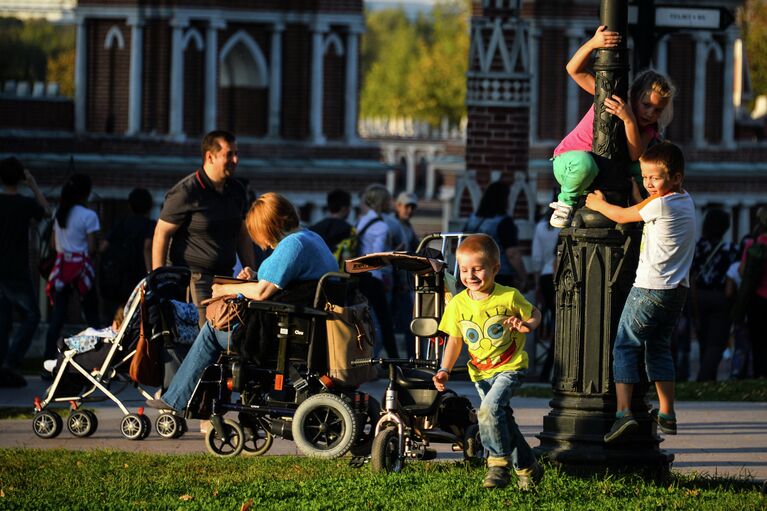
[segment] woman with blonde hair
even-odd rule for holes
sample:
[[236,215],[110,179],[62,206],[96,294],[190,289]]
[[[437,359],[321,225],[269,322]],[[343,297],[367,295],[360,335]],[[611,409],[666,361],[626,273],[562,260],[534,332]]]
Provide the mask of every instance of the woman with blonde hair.
[[[238,277],[255,281],[230,284],[214,284],[212,290],[214,297],[230,294],[240,294],[249,299],[257,301],[266,300],[295,283],[316,281],[326,273],[337,270],[337,261],[321,237],[312,231],[300,228],[299,218],[294,206],[284,197],[276,193],[266,193],[258,198],[252,205],[246,217],[245,223],[249,234],[255,243],[263,249],[273,248],[272,254],[263,261],[257,272],[249,267],[243,269]],[[146,402],[150,407],[183,411],[204,368],[216,362],[219,353],[228,347],[230,332],[215,329],[210,323],[206,322],[167,390],[160,399],[151,399]]]

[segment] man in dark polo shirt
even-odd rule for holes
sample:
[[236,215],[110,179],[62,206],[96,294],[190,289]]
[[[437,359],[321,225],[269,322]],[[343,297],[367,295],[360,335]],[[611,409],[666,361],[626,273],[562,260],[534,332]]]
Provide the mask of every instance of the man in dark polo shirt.
[[205,321],[204,309],[199,303],[211,295],[213,275],[231,275],[235,262],[235,254],[239,255],[243,267],[254,267],[254,256],[253,247],[243,220],[249,206],[245,188],[233,178],[238,162],[237,144],[234,135],[225,131],[212,131],[205,136],[201,145],[203,161],[202,167],[179,182],[168,192],[154,234],[152,252],[152,269],[164,266],[168,258],[171,265],[188,267],[193,272],[190,287],[192,298],[200,313],[200,327]]

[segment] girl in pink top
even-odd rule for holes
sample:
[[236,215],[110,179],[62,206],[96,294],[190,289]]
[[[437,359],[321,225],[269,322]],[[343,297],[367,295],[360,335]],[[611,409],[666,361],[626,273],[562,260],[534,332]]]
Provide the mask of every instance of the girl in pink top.
[[[672,117],[671,101],[676,91],[668,78],[649,69],[639,73],[631,85],[629,92],[629,108],[624,100],[617,95],[604,99],[605,110],[621,119],[624,125],[629,155],[632,161],[637,161],[653,138],[657,138],[660,130],[669,124]],[[594,110],[593,104],[581,121],[562,141],[555,149],[553,163],[555,177],[561,188],[557,201],[549,205],[555,210],[550,220],[551,225],[560,228],[569,226],[572,218],[573,208],[597,175],[599,170],[592,154]],[[592,38],[578,49],[566,66],[568,73],[581,88],[594,95],[595,91],[595,76],[586,68],[593,50],[615,47],[620,43],[621,37],[619,33],[606,30],[606,26],[600,26]]]

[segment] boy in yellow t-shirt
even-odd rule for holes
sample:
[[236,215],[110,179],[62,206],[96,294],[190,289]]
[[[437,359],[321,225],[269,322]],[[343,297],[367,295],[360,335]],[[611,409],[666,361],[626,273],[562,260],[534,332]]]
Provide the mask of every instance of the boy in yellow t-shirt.
[[463,341],[467,344],[471,360],[468,365],[469,373],[482,401],[478,415],[480,434],[484,447],[489,450],[488,471],[483,483],[485,488],[502,488],[508,484],[510,478],[509,465],[513,466],[517,475],[519,489],[528,489],[542,477],[543,471],[515,422],[510,404],[514,389],[519,386],[528,366],[528,358],[524,350],[525,334],[540,326],[541,315],[537,308],[530,304],[517,289],[496,284],[495,277],[500,268],[498,247],[491,237],[483,234],[467,236],[456,252],[461,281],[466,288],[448,303],[439,328],[449,336],[442,361],[442,366],[432,380],[439,391],[444,390],[451,371],[461,351]]

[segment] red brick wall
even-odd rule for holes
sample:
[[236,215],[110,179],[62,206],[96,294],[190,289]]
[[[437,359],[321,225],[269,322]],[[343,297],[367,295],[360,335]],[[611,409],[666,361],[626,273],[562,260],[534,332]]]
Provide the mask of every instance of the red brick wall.
[[[130,63],[131,29],[123,20],[86,20],[88,46],[87,53],[87,84],[86,129],[91,132],[100,133],[124,133],[128,128],[129,71]],[[121,30],[125,43],[124,49],[118,49],[116,43],[111,50],[104,48],[106,34],[112,26],[116,26]]]
[[496,170],[502,171],[504,180],[511,183],[514,171],[526,172],[528,164],[529,108],[525,107],[510,108],[469,106],[468,111],[467,143],[466,148],[466,169],[477,171],[477,181],[482,187],[490,181],[490,172]]
[[5,128],[72,131],[74,127],[74,101],[63,99],[24,99],[12,97],[0,97],[0,127]]
[[239,136],[263,136],[267,133],[268,115],[268,90],[263,88],[247,87],[219,87],[218,92],[218,127],[229,130]]
[[543,29],[541,33],[539,50],[540,64],[534,65],[535,71],[538,75],[538,114],[537,139],[561,139],[567,128],[565,125],[566,115],[567,72],[565,66],[569,58],[567,54],[568,46],[564,31],[560,29]]
[[187,7],[208,8],[214,6],[218,8],[252,10],[263,11],[304,11],[327,12],[361,13],[363,8],[363,0],[219,0],[213,3],[208,0],[165,0],[161,1],[133,0],[81,0],[77,3],[81,6],[129,6],[146,7],[152,4],[165,7]]
[[283,35],[282,56],[282,102],[281,134],[284,139],[305,140],[309,135],[310,89],[311,65],[311,35],[306,25],[287,25]]
[[668,127],[666,137],[678,143],[685,143],[692,140],[692,123],[694,79],[695,81],[694,57],[695,53],[694,42],[689,35],[681,34],[671,35],[668,45],[668,65],[669,75],[677,89],[677,94],[674,100],[674,119]]
[[168,133],[169,115],[170,66],[172,47],[171,36],[172,32],[167,20],[159,20],[153,19],[147,21],[144,27],[143,36],[142,105],[142,117],[141,130],[146,133],[153,133],[164,134]]

